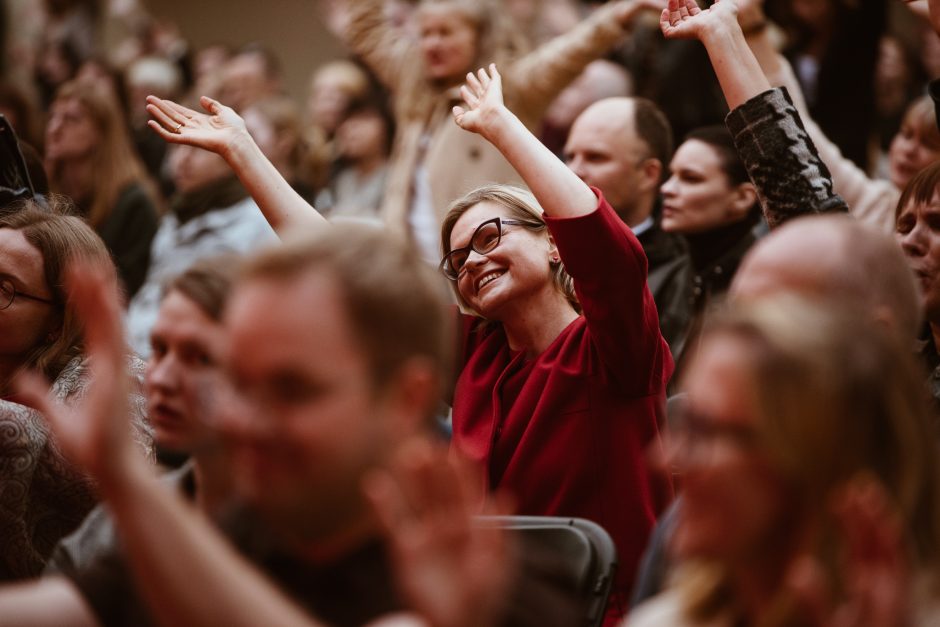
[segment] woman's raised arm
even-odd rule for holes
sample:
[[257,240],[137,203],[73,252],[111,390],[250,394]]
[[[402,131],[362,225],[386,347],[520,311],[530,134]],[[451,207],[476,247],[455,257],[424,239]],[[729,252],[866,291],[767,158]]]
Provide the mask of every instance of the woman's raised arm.
[[532,134],[519,119],[504,105],[501,78],[494,63],[488,69],[480,69],[476,74],[468,73],[466,84],[461,87],[461,93],[466,103],[466,107],[454,107],[455,122],[465,130],[480,134],[498,149],[526,183],[549,216],[562,218],[582,216],[591,213],[597,206],[597,199],[589,187]]
[[167,142],[194,146],[217,153],[225,159],[253,198],[272,227],[282,237],[293,231],[319,226],[326,223],[325,219],[295,191],[265,156],[249,134],[241,117],[232,109],[208,97],[201,98],[200,103],[210,115],[187,108],[172,101],[148,96],[147,110],[153,118],[147,124]]

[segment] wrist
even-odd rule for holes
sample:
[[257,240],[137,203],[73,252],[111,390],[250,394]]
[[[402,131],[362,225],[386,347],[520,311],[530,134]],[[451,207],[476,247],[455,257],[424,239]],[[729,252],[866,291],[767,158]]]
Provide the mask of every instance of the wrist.
[[260,150],[246,129],[240,129],[235,132],[233,140],[225,144],[220,151],[220,154],[226,161],[232,167],[249,159],[253,153]]
[[487,114],[485,122],[483,126],[484,131],[482,134],[484,138],[495,146],[498,147],[510,139],[513,129],[516,124],[521,124],[518,119],[508,108],[503,105]]
[[744,35],[736,17],[732,15],[731,19],[723,19],[710,21],[706,27],[702,32],[700,38],[703,44],[709,49],[716,47],[725,47],[733,45],[738,40],[743,41]]

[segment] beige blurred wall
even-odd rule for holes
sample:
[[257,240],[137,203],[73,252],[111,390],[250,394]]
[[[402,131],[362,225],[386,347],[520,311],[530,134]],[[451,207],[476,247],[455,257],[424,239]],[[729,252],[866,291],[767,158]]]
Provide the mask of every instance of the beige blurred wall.
[[260,41],[274,50],[282,62],[288,92],[298,100],[305,95],[309,75],[316,66],[323,62],[344,55],[343,48],[327,30],[317,9],[318,0],[144,0],[144,4],[156,15],[170,18],[179,25],[184,35],[196,49],[204,45],[221,42],[236,46],[252,41]]

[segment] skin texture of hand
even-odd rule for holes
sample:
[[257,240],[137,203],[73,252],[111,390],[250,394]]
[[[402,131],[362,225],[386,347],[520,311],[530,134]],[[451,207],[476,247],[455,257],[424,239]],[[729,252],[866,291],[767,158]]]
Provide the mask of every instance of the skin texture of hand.
[[663,0],[619,0],[613,9],[614,19],[625,29],[629,28],[633,25],[633,21],[642,11],[649,11],[660,12],[663,8]]
[[716,2],[708,9],[702,10],[694,0],[669,0],[667,7],[663,9],[660,19],[661,30],[666,38],[685,39],[697,39],[701,40],[714,30],[737,20],[737,8],[733,0],[720,0]]
[[226,151],[238,141],[243,141],[248,135],[244,121],[234,110],[208,97],[202,97],[199,102],[208,114],[193,110],[168,100],[147,96],[147,111],[154,118],[147,123],[162,138],[169,143],[186,144],[209,150],[225,156]]
[[111,268],[74,259],[67,275],[66,283],[68,306],[73,308],[84,327],[86,352],[91,379],[86,396],[76,406],[66,407],[56,402],[49,393],[48,384],[36,373],[26,373],[17,380],[18,393],[45,416],[63,453],[74,463],[89,472],[106,490],[123,476],[127,467],[138,455],[131,438],[128,420],[128,385],[120,301],[115,271]]
[[454,119],[459,126],[465,130],[479,134],[487,138],[491,137],[493,128],[501,116],[507,112],[504,102],[502,90],[502,80],[495,64],[490,64],[488,73],[486,69],[480,68],[476,74],[468,72],[466,83],[459,89],[467,107],[455,106],[453,110]]
[[[405,446],[389,470],[376,471],[366,479],[364,488],[387,538],[400,589],[415,611],[433,627],[467,627],[496,624],[515,574],[515,558],[505,529],[475,524],[474,519],[484,498],[481,473],[468,464],[450,460],[446,449],[421,439]],[[491,515],[508,513],[509,505],[505,498],[498,495],[490,498],[482,513]]]
[[870,477],[859,477],[848,484],[834,499],[832,511],[840,526],[845,543],[844,552],[840,566],[845,587],[844,598],[834,599],[822,567],[813,557],[803,556],[794,561],[787,578],[788,587],[793,591],[811,624],[821,627],[898,627],[909,624],[908,607],[910,585],[909,566],[904,546],[903,525],[881,483]]

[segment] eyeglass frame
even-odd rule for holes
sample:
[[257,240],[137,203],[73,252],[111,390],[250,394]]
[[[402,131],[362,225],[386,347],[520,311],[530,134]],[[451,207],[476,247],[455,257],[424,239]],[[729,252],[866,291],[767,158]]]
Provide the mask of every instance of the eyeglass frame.
[[[502,225],[517,226],[521,226],[533,228],[544,228],[546,225],[540,222],[519,220],[503,218],[497,216],[480,223],[473,232],[466,246],[461,247],[450,250],[442,259],[438,267],[439,271],[449,280],[457,282],[466,262],[452,275],[453,270],[448,271],[448,269],[453,267],[447,262],[455,253],[469,252],[475,252],[481,255],[485,255],[498,247],[501,242],[503,232]],[[484,227],[492,223],[496,224],[498,231],[496,242],[493,246],[484,251],[480,251],[473,247],[473,242],[478,232]]]
[[14,283],[11,279],[5,277],[0,279],[0,295],[4,292],[3,286],[8,284],[11,295],[9,301],[5,304],[2,303],[2,298],[0,298],[0,311],[8,309],[13,305],[17,297],[21,297],[53,306],[60,305],[55,300],[37,296],[17,289]]

